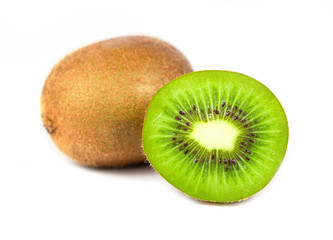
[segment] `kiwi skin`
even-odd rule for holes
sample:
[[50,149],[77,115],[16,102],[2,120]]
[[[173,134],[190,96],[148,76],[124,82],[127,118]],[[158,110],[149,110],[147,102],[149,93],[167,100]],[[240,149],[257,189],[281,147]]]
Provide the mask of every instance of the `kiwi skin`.
[[65,57],[53,68],[46,80],[42,91],[41,102],[41,117],[45,128],[58,148],[65,154],[80,164],[93,167],[117,167],[144,162],[145,156],[141,149],[141,139],[143,122],[146,110],[151,99],[160,88],[168,82],[180,76],[193,71],[191,65],[181,52],[167,43],[155,38],[144,36],[125,36],[95,43],[82,48]]

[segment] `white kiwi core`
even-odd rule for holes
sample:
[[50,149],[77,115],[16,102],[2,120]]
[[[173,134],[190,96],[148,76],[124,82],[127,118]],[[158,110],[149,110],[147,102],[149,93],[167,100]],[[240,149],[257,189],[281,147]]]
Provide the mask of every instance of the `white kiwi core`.
[[233,151],[235,144],[237,138],[240,133],[240,131],[237,127],[230,123],[222,120],[216,120],[214,121],[206,122],[202,122],[196,123],[190,137],[200,144],[200,145],[208,150],[219,149],[226,151]]

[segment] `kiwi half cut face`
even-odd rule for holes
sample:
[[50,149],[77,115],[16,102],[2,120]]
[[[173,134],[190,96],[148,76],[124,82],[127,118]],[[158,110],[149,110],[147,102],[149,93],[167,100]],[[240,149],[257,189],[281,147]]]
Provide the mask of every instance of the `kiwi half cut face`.
[[271,180],[281,164],[286,151],[288,140],[288,125],[285,113],[279,101],[269,89],[255,79],[239,73],[224,71],[202,71],[187,74],[169,83],[160,89],[150,102],[144,122],[143,133],[143,142],[144,150],[149,161],[156,171],[170,183],[191,197],[206,201],[221,202],[231,202],[245,199],[264,188]]

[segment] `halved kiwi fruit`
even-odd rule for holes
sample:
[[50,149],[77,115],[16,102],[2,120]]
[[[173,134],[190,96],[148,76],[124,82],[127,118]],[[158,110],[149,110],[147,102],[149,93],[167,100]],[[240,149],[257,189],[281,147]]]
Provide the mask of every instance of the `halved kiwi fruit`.
[[285,113],[279,101],[269,89],[251,77],[239,73],[224,71],[202,71],[187,74],[169,83],[160,89],[149,104],[144,123],[143,134],[143,142],[144,150],[148,159],[157,172],[161,175],[170,183],[188,195],[201,200],[217,202],[232,202],[245,199],[263,189],[270,181],[278,169],[284,157],[288,141],[288,125]]

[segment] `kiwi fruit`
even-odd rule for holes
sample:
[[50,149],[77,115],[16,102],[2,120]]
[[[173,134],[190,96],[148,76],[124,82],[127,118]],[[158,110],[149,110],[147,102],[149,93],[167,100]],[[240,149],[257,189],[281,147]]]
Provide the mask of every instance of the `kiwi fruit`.
[[149,161],[155,170],[171,184],[186,194],[199,200],[215,202],[231,202],[243,200],[263,189],[270,181],[277,171],[285,155],[288,141],[288,125],[285,113],[279,101],[269,89],[256,80],[248,76],[235,72],[211,70],[190,73],[178,78],[162,87],[153,98],[149,105],[144,122],[143,133],[143,147]]
[[42,91],[41,102],[41,114],[44,125],[57,147],[64,153],[77,162],[91,167],[116,167],[143,162],[145,158],[142,148],[142,130],[145,113],[150,100],[159,89],[168,82],[180,76],[192,71],[191,65],[181,52],[164,41],[150,37],[142,36],[125,36],[98,42],[82,48],[65,57],[53,68],[46,80]]

